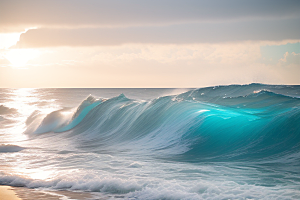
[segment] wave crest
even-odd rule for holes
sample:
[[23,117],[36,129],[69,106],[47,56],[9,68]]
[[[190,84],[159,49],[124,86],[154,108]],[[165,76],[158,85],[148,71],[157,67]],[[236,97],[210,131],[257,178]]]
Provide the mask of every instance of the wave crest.
[[[69,138],[76,140],[80,148],[91,148],[95,151],[99,150],[124,151],[136,151],[147,154],[159,155],[164,158],[198,162],[210,160],[216,160],[220,161],[228,159],[248,160],[253,159],[264,161],[269,160],[279,160],[289,155],[291,162],[297,160],[293,155],[299,152],[300,138],[300,99],[285,95],[287,89],[281,94],[279,88],[258,84],[244,85],[222,86],[196,89],[177,95],[164,96],[148,101],[139,101],[127,98],[123,94],[107,100],[102,99],[98,100],[91,96],[87,97],[77,108],[76,111],[67,116],[63,114],[64,110],[55,111],[44,118],[34,133],[63,132]],[[292,88],[295,94],[296,89]]]

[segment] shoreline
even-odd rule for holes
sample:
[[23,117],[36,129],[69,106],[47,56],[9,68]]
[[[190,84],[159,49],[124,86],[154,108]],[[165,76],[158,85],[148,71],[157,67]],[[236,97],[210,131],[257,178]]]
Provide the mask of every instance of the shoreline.
[[[17,187],[4,185],[0,185],[0,199],[3,200],[33,200],[31,199],[40,200],[46,200],[44,199],[51,200],[72,199],[86,200],[96,198],[94,197],[96,196],[89,192],[76,191],[76,192],[64,190],[58,191],[44,190],[36,189],[32,189],[24,187]],[[97,199],[107,199],[107,197],[101,197],[97,195]]]

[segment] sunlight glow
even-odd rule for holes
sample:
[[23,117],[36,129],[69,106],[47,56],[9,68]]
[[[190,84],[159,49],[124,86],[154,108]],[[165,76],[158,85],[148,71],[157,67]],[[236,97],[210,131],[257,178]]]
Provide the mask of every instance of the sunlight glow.
[[20,33],[0,33],[0,49],[6,49],[16,44],[18,41],[22,32]]
[[0,49],[7,49],[12,46],[16,44],[19,40],[22,33],[26,33],[28,30],[33,29],[37,29],[37,27],[29,27],[31,28],[26,28],[25,31],[20,32],[8,33],[0,33]]
[[13,67],[18,68],[25,67],[28,61],[33,59],[39,56],[40,53],[39,50],[33,49],[11,49],[13,50],[9,50],[9,51],[5,56],[6,59],[9,60]]
[[33,179],[36,179],[45,180],[51,177],[52,177],[54,172],[49,170],[50,171],[48,171],[44,169],[34,168],[36,169],[28,169],[25,171],[29,174],[27,175]]
[[22,163],[24,164],[20,164],[20,166],[18,166],[12,167],[12,171],[17,174],[26,178],[28,177],[29,178],[39,180],[45,180],[49,179],[55,175],[55,171],[50,169],[51,168],[38,168],[40,167],[32,168],[28,167],[28,164],[30,167],[30,163]]
[[[41,99],[43,93],[37,89],[31,88],[21,88],[17,89],[10,89],[10,101],[4,103],[3,105],[7,107],[16,109],[19,113],[14,115],[6,116],[7,119],[20,122],[11,127],[7,127],[6,130],[11,133],[5,137],[10,137],[12,141],[20,141],[24,140],[28,137],[22,133],[27,129],[26,122],[27,118],[36,110],[39,110],[41,114],[48,114],[60,108],[60,106],[56,104],[53,99]],[[45,103],[43,106],[39,106],[36,102]]]

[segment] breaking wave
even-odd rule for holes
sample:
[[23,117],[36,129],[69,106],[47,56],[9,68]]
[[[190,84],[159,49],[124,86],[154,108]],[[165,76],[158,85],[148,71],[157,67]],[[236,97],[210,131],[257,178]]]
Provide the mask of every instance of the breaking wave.
[[153,155],[165,159],[190,162],[238,160],[240,161],[271,162],[299,163],[300,129],[300,111],[299,86],[277,86],[257,84],[237,85],[210,87],[190,90],[181,94],[161,97],[147,101],[143,101],[131,99],[122,94],[110,99],[100,99],[90,96],[81,103],[76,110],[64,109],[53,112],[44,117],[39,118],[37,112],[28,118],[28,129],[26,133],[36,135],[50,132],[54,132],[63,137],[76,141],[78,147],[87,149],[98,150],[139,152],[139,154]]
[[261,199],[262,197],[266,199],[290,199],[291,196],[299,199],[300,193],[296,188],[291,189],[287,187],[276,186],[275,188],[267,187],[260,185],[243,185],[230,181],[206,181],[202,180],[191,187],[179,185],[176,181],[163,181],[155,186],[149,181],[123,180],[118,178],[89,175],[81,176],[68,174],[68,177],[62,177],[47,181],[41,180],[37,180],[23,177],[0,173],[0,184],[1,184],[19,187],[38,188],[48,188],[56,190],[79,190],[89,192],[100,192],[103,194],[108,194],[106,199],[179,199],[238,199]]

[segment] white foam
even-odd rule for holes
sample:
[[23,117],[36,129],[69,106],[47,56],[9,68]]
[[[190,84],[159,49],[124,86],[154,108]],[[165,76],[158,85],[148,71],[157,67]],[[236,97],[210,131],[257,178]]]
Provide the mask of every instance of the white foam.
[[0,173],[0,185],[6,185],[22,187],[35,188],[48,188],[62,190],[60,189],[71,190],[80,190],[94,192],[108,192],[114,194],[125,194],[137,190],[141,190],[142,186],[133,180],[123,180],[119,178],[112,178],[110,177],[104,178],[97,176],[93,179],[82,176],[74,176],[62,177],[51,180],[37,180],[19,176]]
[[290,188],[282,186],[269,187],[257,185],[250,185],[243,182],[239,183],[232,181],[217,181],[211,180],[211,181],[199,179],[195,181],[162,180],[159,182],[151,180],[151,178],[144,182],[139,181],[132,179],[125,179],[109,177],[101,177],[96,175],[74,176],[63,177],[52,180],[37,180],[11,175],[0,173],[0,185],[21,186],[31,188],[45,188],[57,190],[79,190],[89,192],[99,192],[103,194],[108,194],[113,195],[122,194],[122,198],[127,199],[186,199],[208,199],[212,200],[225,199],[291,199],[300,199],[300,191],[295,188]]

